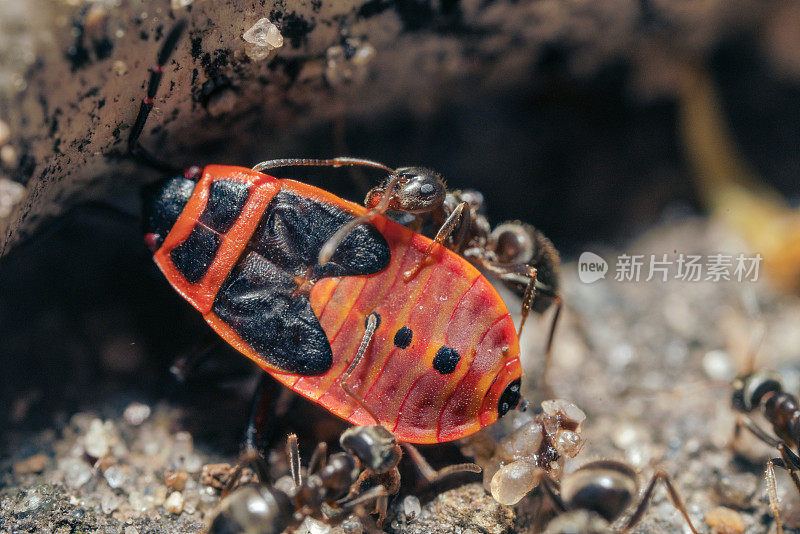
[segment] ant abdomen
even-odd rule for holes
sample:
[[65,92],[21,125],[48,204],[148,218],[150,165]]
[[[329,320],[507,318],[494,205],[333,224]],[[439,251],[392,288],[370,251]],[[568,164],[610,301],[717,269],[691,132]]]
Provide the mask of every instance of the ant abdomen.
[[208,534],[240,534],[244,532],[258,532],[262,534],[280,534],[292,523],[294,507],[285,493],[265,484],[248,484],[239,488],[222,501],[219,512],[212,522],[208,530]]
[[596,461],[583,466],[565,478],[561,485],[561,495],[567,508],[571,510],[583,509],[595,512],[611,523],[616,520],[628,507],[638,492],[637,474],[633,469],[624,463],[613,461]]

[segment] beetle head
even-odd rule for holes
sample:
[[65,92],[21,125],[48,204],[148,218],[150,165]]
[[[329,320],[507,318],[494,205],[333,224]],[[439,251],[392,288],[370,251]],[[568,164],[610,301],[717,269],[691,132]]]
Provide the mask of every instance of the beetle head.
[[143,218],[145,234],[145,242],[153,253],[159,248],[177,220],[192,194],[196,183],[184,177],[174,177],[165,179],[145,188],[143,192]]

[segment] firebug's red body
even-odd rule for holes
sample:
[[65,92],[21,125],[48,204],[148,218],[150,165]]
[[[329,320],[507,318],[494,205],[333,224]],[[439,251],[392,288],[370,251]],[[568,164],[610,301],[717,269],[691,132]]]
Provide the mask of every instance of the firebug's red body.
[[402,274],[419,262],[430,240],[380,215],[368,224],[358,226],[342,243],[328,266],[316,265],[315,256],[327,238],[349,220],[366,212],[365,208],[308,185],[291,180],[274,178],[245,168],[208,165],[153,257],[170,283],[226,341],[287,386],[354,424],[374,424],[373,418],[340,388],[340,377],[354,357],[365,330],[365,318],[374,311],[381,318],[367,351],[348,382],[399,440],[417,443],[442,442],[464,437],[493,422],[519,401],[520,368],[518,337],[506,306],[489,282],[467,261],[444,247],[436,247],[418,274],[407,281]]

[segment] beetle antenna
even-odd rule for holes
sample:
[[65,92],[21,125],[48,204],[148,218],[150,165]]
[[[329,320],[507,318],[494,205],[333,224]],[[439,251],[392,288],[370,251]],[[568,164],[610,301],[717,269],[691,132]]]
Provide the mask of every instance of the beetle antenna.
[[146,93],[140,104],[140,108],[129,135],[127,145],[128,153],[135,158],[152,167],[162,170],[174,171],[172,167],[159,161],[142,148],[138,143],[152,108],[163,74],[164,67],[173,53],[182,34],[186,27],[187,23],[185,19],[181,19],[173,27],[165,38],[157,56],[156,64],[151,67]]

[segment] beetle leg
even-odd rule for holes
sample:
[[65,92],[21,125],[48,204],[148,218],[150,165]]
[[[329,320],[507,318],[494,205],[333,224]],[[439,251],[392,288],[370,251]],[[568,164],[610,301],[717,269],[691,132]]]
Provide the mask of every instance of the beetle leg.
[[378,325],[378,317],[377,313],[373,312],[368,315],[367,319],[365,332],[355,357],[341,377],[341,386],[345,393],[353,399],[374,419],[376,424],[380,424],[379,419],[373,410],[368,406],[364,400],[347,382],[358,364],[363,357]]
[[460,224],[459,241],[459,246],[463,241],[464,237],[469,226],[470,222],[470,217],[469,206],[467,202],[461,202],[447,218],[437,233],[434,239],[427,247],[420,259],[413,268],[404,273],[404,280],[407,282],[413,278],[420,270],[435,247],[441,245],[454,231]]
[[659,469],[652,477],[639,503],[636,507],[635,511],[623,528],[622,533],[627,532],[637,524],[642,518],[650,503],[656,484],[661,480],[667,490],[669,499],[673,505],[682,515],[693,534],[699,534],[693,525],[679,493],[672,483],[670,478],[666,472]]
[[176,358],[170,368],[170,373],[180,382],[186,382],[187,378],[194,372],[219,345],[221,341],[219,337],[213,333],[207,333],[203,340],[188,352]]
[[[283,388],[265,372],[260,375],[259,381],[254,393],[247,425],[245,431],[244,442],[242,448],[245,452],[253,451],[257,452],[265,450],[274,437],[275,424],[271,424],[278,418],[285,409],[284,395],[291,395],[287,389]],[[284,410],[280,410],[283,405]]]
[[466,472],[481,473],[481,467],[473,463],[464,463],[447,466],[437,471],[433,469],[416,447],[409,443],[401,442],[407,451],[409,456],[419,471],[430,485],[454,473]]

